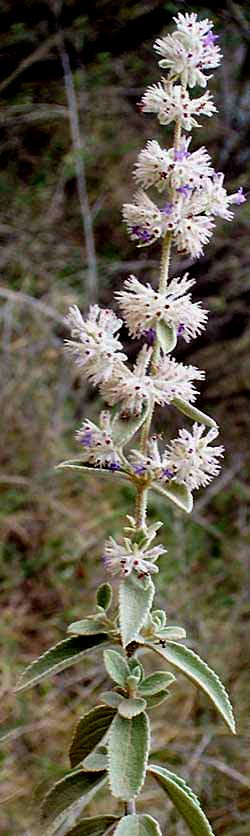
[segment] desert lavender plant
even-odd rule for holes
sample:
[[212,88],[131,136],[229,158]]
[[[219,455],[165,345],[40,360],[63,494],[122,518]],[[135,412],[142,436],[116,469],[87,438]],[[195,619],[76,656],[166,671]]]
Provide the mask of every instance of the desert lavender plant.
[[[131,204],[125,204],[123,214],[131,237],[141,248],[162,239],[162,251],[158,289],[143,285],[135,276],[130,276],[116,297],[131,337],[145,340],[131,371],[118,334],[123,323],[113,311],[93,306],[84,320],[77,307],[71,308],[66,321],[73,337],[65,342],[84,377],[99,388],[107,405],[116,407],[114,412],[102,411],[98,425],[86,419],[77,433],[82,452],[78,459],[63,463],[63,467],[79,468],[86,476],[90,469],[100,476],[126,480],[135,487],[135,517],[129,517],[119,542],[110,537],[103,548],[105,570],[112,575],[120,575],[119,602],[112,608],[112,587],[106,582],[98,589],[95,613],[69,626],[70,636],[43,655],[23,673],[19,687],[23,689],[34,685],[49,673],[57,672],[82,659],[86,653],[104,648],[104,664],[114,686],[100,695],[100,704],[81,717],[75,731],[70,751],[71,771],[53,787],[44,800],[42,814],[47,836],[57,833],[73,836],[101,836],[112,831],[118,836],[156,836],[161,832],[158,824],[148,813],[136,814],[136,800],[147,774],[157,781],[181,814],[194,836],[211,836],[212,829],[193,792],[182,779],[167,769],[149,762],[150,742],[150,724],[148,713],[169,697],[175,678],[172,672],[161,670],[146,676],[143,667],[144,653],[156,652],[167,665],[183,673],[209,696],[231,731],[235,731],[232,709],[226,692],[217,675],[184,643],[185,629],[167,624],[165,611],[153,608],[155,590],[152,577],[159,569],[157,562],[166,550],[155,541],[162,522],[151,524],[147,519],[147,507],[152,492],[162,496],[184,511],[192,512],[193,491],[207,485],[219,472],[223,447],[212,445],[219,432],[214,420],[195,408],[196,384],[205,374],[195,367],[177,362],[171,355],[180,334],[187,342],[196,338],[206,326],[207,312],[190,296],[194,281],[187,274],[169,279],[170,250],[173,245],[178,252],[199,258],[213,233],[215,217],[232,220],[231,205],[244,202],[242,189],[231,195],[227,194],[221,173],[215,173],[207,149],[190,150],[190,131],[197,126],[201,115],[212,116],[216,109],[210,92],[190,97],[189,88],[206,86],[209,72],[220,64],[221,56],[212,22],[206,19],[198,20],[196,14],[179,14],[174,18],[177,30],[155,42],[160,66],[168,71],[168,76],[147,89],[140,106],[141,112],[155,112],[161,125],[174,123],[174,136],[171,147],[162,149],[157,140],[149,141],[139,155],[134,174],[138,189]],[[150,434],[155,404],[163,407],[171,403],[189,419],[196,421],[192,428],[180,430],[177,438],[164,443],[162,438]],[[125,814],[85,818],[74,824],[87,802],[108,781],[112,797],[125,803]],[[144,191],[152,188],[159,197],[160,206]],[[139,430],[141,435],[137,447],[132,440]]]

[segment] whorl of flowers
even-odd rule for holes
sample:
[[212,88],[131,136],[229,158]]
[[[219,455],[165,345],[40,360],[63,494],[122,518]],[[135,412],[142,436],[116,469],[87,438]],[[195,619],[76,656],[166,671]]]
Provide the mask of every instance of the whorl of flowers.
[[[117,317],[113,311],[94,305],[84,319],[76,306],[71,307],[66,323],[71,332],[71,339],[66,340],[66,348],[74,357],[80,373],[98,387],[106,404],[115,408],[115,413],[102,411],[98,424],[86,419],[75,435],[81,447],[79,466],[116,471],[132,483],[137,491],[136,515],[131,529],[120,545],[111,536],[104,546],[104,561],[108,571],[126,576],[135,573],[139,578],[158,571],[156,561],[164,551],[162,546],[150,547],[150,527],[146,521],[147,491],[158,489],[180,506],[180,497],[186,495],[184,510],[192,510],[191,492],[206,485],[219,473],[223,447],[211,445],[219,432],[213,420],[198,411],[194,404],[198,393],[195,383],[204,379],[204,372],[191,365],[185,365],[169,355],[180,337],[188,342],[200,336],[206,326],[208,312],[190,295],[196,281],[186,273],[182,276],[169,278],[170,250],[172,243],[178,252],[197,258],[201,256],[213,233],[216,218],[232,221],[232,204],[239,205],[245,201],[242,188],[230,195],[226,191],[223,174],[214,171],[209,153],[205,146],[191,150],[191,137],[184,134],[199,126],[202,115],[210,117],[217,111],[209,90],[197,96],[192,93],[195,86],[205,88],[213,70],[220,64],[221,56],[212,22],[206,19],[199,21],[195,13],[179,14],[174,18],[177,30],[156,40],[155,47],[161,69],[168,71],[167,77],[147,89],[139,106],[142,112],[155,113],[161,125],[174,124],[174,138],[169,147],[161,146],[156,139],[149,140],[139,154],[133,173],[137,188],[133,200],[123,206],[123,216],[131,239],[140,246],[148,246],[162,239],[162,252],[159,284],[145,284],[132,275],[125,280],[123,288],[114,295],[124,319]],[[179,430],[178,438],[171,440],[149,434],[155,405],[167,407],[170,403],[195,422],[191,431],[185,428]],[[120,330],[125,324],[131,338],[143,340],[132,368],[120,341]],[[135,447],[133,437],[141,429],[140,445]]]

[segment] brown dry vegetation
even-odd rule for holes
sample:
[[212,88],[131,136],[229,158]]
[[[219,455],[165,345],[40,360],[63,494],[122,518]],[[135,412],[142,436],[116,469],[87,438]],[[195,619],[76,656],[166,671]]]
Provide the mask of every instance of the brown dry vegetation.
[[[76,302],[84,310],[89,303],[89,279],[76,184],[75,154],[71,144],[61,64],[56,47],[52,3],[4,1],[0,5],[2,27],[0,181],[3,208],[0,225],[1,313],[2,334],[1,395],[2,428],[0,437],[1,541],[2,736],[2,778],[0,823],[5,836],[35,836],[37,832],[37,795],[68,769],[67,749],[75,719],[95,702],[105,675],[98,657],[57,676],[22,696],[13,695],[13,686],[24,665],[65,635],[66,625],[91,609],[103,571],[100,556],[105,535],[117,532],[126,512],[133,510],[133,493],[126,487],[103,489],[96,476],[84,482],[79,476],[54,471],[54,466],[76,450],[73,434],[84,415],[96,416],[100,405],[97,396],[83,384],[63,355],[63,318],[70,302]],[[177,355],[208,370],[200,407],[212,412],[222,427],[222,438],[227,450],[223,475],[198,499],[191,521],[154,499],[151,516],[164,518],[168,558],[163,560],[158,587],[158,603],[166,608],[171,622],[185,626],[193,647],[218,671],[230,691],[236,712],[238,736],[232,740],[206,701],[179,676],[172,700],[153,716],[153,748],[158,758],[187,778],[201,798],[216,836],[246,836],[249,832],[249,511],[249,295],[250,291],[249,210],[248,202],[239,210],[234,225],[220,223],[203,259],[191,268],[198,282],[197,298],[201,297],[211,312],[207,334],[190,347],[181,343]],[[120,206],[132,193],[131,171],[135,156],[146,139],[155,136],[163,141],[164,134],[152,118],[139,115],[135,104],[146,83],[157,79],[158,69],[152,55],[152,40],[168,25],[173,12],[185,8],[213,15],[226,59],[213,84],[220,115],[196,134],[194,142],[207,144],[218,170],[224,170],[231,189],[241,184],[249,191],[250,129],[249,69],[250,19],[248,3],[200,4],[99,0],[83,3],[63,2],[61,20],[74,77],[82,136],[82,158],[85,164],[98,263],[98,299],[101,305],[112,304],[112,294],[131,269],[146,280],[157,281],[158,248],[136,252],[120,222]],[[138,806],[160,817],[164,835],[184,836],[185,829],[154,785],[147,783]],[[176,419],[173,412],[157,414],[156,426],[166,432]],[[103,795],[90,808],[92,812],[112,808]],[[173,276],[192,264],[174,259]],[[134,353],[124,334],[127,350]]]

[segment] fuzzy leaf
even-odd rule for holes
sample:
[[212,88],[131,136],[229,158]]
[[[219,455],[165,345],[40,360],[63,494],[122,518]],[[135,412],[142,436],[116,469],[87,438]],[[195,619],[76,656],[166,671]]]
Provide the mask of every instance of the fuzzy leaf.
[[107,705],[117,710],[120,703],[123,698],[123,696],[119,694],[114,691],[108,691],[106,692],[102,692],[100,695],[100,699]]
[[68,626],[67,632],[76,635],[95,635],[101,632],[99,630],[105,630],[105,628],[102,624],[101,618],[97,616],[96,618],[91,618],[93,617],[83,619],[79,621],[73,623]]
[[24,690],[34,686],[46,676],[50,674],[55,674],[80,661],[86,653],[99,646],[103,646],[107,641],[107,637],[105,633],[100,633],[94,636],[74,637],[65,640],[59,643],[47,651],[25,669],[18,682],[15,690],[18,691]]
[[172,351],[175,347],[177,342],[177,336],[175,326],[167,325],[163,320],[158,322],[156,327],[157,335],[159,341],[162,349],[164,353],[168,353]]
[[132,676],[133,675],[137,677],[135,678],[142,679],[144,675],[144,670],[142,664],[139,659],[137,659],[135,655],[128,660],[128,662],[129,668]]
[[62,469],[73,469],[78,470],[83,472],[83,476],[86,472],[91,473],[98,476],[105,477],[119,477],[126,481],[130,481],[128,476],[126,472],[122,470],[112,470],[111,468],[97,467],[93,465],[89,464],[89,465],[81,463],[81,459],[79,457],[78,459],[66,460],[63,462],[59,463],[56,467],[57,470]]
[[186,512],[189,513],[192,511],[193,505],[193,498],[191,493],[184,484],[179,484],[175,482],[169,482],[166,487],[162,487],[156,483],[152,483],[152,489],[157,493],[165,497],[173,502],[177,507]]
[[67,775],[55,784],[53,788],[47,793],[43,801],[41,813],[42,823],[47,826],[63,812],[85,796],[87,798],[89,794],[94,788],[97,789],[102,786],[106,776],[105,772],[100,773],[86,772],[81,769]]
[[190,829],[193,836],[214,836],[211,826],[200,806],[199,800],[186,784],[183,779],[181,779],[173,773],[162,767],[150,764],[149,771],[154,776],[158,783],[165,791],[179,812],[183,817],[186,823]]
[[123,581],[120,586],[119,599],[119,616],[121,633],[123,646],[126,647],[131,641],[135,640],[140,630],[144,623],[147,616],[150,611],[154,596],[155,589],[151,577],[140,579],[132,575]]
[[121,654],[116,651],[107,649],[104,653],[104,663],[107,671],[111,679],[123,688],[126,684],[126,680],[130,673],[128,665],[125,659]]
[[184,484],[179,484],[175,482],[169,482],[165,488],[161,487],[158,483],[153,483],[151,487],[155,491],[170,500],[179,508],[187,513],[191,513],[193,506],[193,498],[191,493]]
[[235,723],[231,704],[226,691],[217,674],[198,656],[190,649],[174,642],[168,642],[164,648],[159,645],[149,646],[162,656],[169,663],[170,663],[189,678],[208,695],[232,733],[235,733]]
[[161,690],[166,689],[170,683],[171,683],[175,680],[175,676],[172,673],[168,672],[167,673],[159,671],[152,674],[146,677],[141,683],[138,689],[138,693],[146,697],[157,694]]
[[115,709],[104,705],[100,705],[92,709],[83,716],[78,723],[75,730],[69,753],[71,766],[75,767],[89,755],[106,734],[115,715]]
[[114,836],[161,836],[161,831],[159,825],[155,819],[148,815],[135,815],[127,815],[121,819],[115,831]]
[[111,790],[114,797],[124,800],[129,800],[138,794],[144,782],[150,742],[150,737],[149,722],[146,714],[143,713],[131,719],[126,719],[118,715],[115,717],[110,730],[108,742],[108,755],[109,767],[108,767]]
[[93,817],[81,819],[77,825],[66,834],[66,836],[104,836],[109,832],[111,827],[115,825],[119,821],[119,817],[109,815],[98,817]]
[[177,641],[186,638],[186,630],[183,628],[176,626],[172,626],[160,628],[157,632],[157,637],[159,637],[162,639]]
[[142,407],[141,415],[125,418],[121,418],[121,413],[117,414],[114,418],[112,425],[112,436],[114,444],[118,446],[125,446],[128,442],[142,426],[146,419],[148,414],[148,403]]
[[113,596],[111,584],[107,583],[102,583],[97,590],[96,597],[98,606],[103,608],[106,612],[109,609],[112,603],[112,594]]
[[216,421],[212,418],[195,407],[189,403],[180,398],[173,398],[172,404],[181,412],[186,416],[195,421],[209,427],[216,427]]
[[146,702],[144,699],[136,698],[130,698],[126,699],[122,699],[118,707],[118,711],[121,716],[130,719],[137,716],[145,710],[146,706]]
[[150,696],[147,697],[147,710],[150,710],[162,704],[170,695],[169,691],[165,690],[160,690],[162,691],[157,692],[157,694]]
[[105,770],[107,770],[108,766],[107,752],[106,747],[98,747],[95,751],[90,753],[85,759],[83,763],[83,769],[88,771],[95,772],[99,772]]

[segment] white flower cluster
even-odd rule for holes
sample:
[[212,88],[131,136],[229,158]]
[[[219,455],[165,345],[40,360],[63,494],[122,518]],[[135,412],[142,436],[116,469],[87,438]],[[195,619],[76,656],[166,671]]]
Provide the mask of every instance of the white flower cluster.
[[166,482],[173,482],[184,485],[191,491],[207,485],[220,472],[220,464],[218,460],[223,454],[224,447],[220,446],[211,446],[211,442],[218,436],[218,429],[215,427],[207,431],[205,426],[194,423],[192,433],[185,429],[181,429],[177,438],[170,441],[161,455],[158,445],[157,437],[151,438],[148,443],[146,456],[137,450],[133,450],[131,456],[131,464],[135,475],[149,477],[155,481]]
[[[150,245],[170,232],[178,252],[196,258],[202,256],[204,246],[208,243],[213,233],[215,216],[231,222],[233,214],[230,208],[233,203],[239,204],[246,201],[241,188],[232,195],[228,195],[223,183],[223,174],[214,172],[207,149],[203,147],[193,152],[189,151],[190,139],[180,137],[173,148],[163,149],[156,140],[148,141],[145,148],[140,152],[135,167],[134,176],[139,188],[131,202],[123,206],[123,216],[130,236],[140,247]],[[168,77],[148,87],[139,106],[141,111],[156,114],[160,124],[165,125],[175,122],[186,132],[199,125],[199,115],[211,116],[217,111],[209,91],[200,96],[191,98],[187,88],[197,85],[205,87],[209,77],[203,71],[218,67],[222,55],[216,42],[218,38],[212,33],[213,23],[206,19],[198,22],[196,13],[178,15],[174,18],[177,28],[174,33],[156,40],[155,50],[161,56],[160,65],[168,70]],[[144,190],[153,187],[167,197],[161,207],[147,196]]]
[[153,328],[158,321],[162,321],[175,328],[177,335],[181,334],[187,342],[199,335],[205,327],[207,319],[207,311],[201,308],[201,302],[192,302],[190,289],[195,283],[194,279],[189,279],[187,272],[182,278],[178,277],[172,279],[167,286],[166,291],[162,293],[155,291],[150,284],[144,285],[132,274],[124,283],[124,290],[116,293],[117,298],[129,332],[132,337],[140,337],[149,329]]
[[175,19],[177,30],[171,35],[157,39],[154,47],[156,51],[161,57],[158,65],[169,70],[169,77],[174,80],[178,78],[184,86],[194,87],[196,85],[206,87],[207,81],[211,76],[206,76],[204,71],[218,67],[221,61],[222,56],[219,48],[217,44],[218,37],[212,33],[213,23],[207,19],[198,21],[195,13],[182,15],[180,12]]
[[80,443],[82,447],[82,453],[81,457],[83,462],[87,462],[97,467],[106,467],[113,471],[120,469],[120,458],[114,444],[112,436],[111,416],[109,412],[102,411],[100,415],[100,428],[90,420],[84,421],[81,427],[76,434],[76,438]]
[[150,547],[147,539],[144,544],[140,546],[133,542],[128,538],[124,538],[121,545],[114,540],[111,536],[106,542],[104,546],[103,559],[107,571],[113,574],[120,574],[124,577],[129,576],[134,569],[140,578],[152,574],[159,572],[156,562],[161,555],[166,553],[166,549],[161,545]]
[[207,485],[220,472],[220,465],[217,459],[222,456],[224,450],[223,446],[211,446],[211,442],[218,436],[218,428],[211,428],[206,434],[205,426],[195,423],[193,427],[193,434],[185,429],[180,429],[178,438],[170,441],[163,456],[163,469],[173,473],[173,477],[176,482],[183,484],[191,491]]
[[[156,403],[163,406],[171,403],[174,398],[181,397],[186,401],[191,403],[195,400],[197,393],[192,381],[204,379],[204,372],[190,365],[185,365],[166,355],[162,354],[157,365],[156,372],[153,377],[149,373],[149,367],[152,354],[152,349],[145,344],[138,355],[133,371],[123,362],[128,358],[121,351],[122,345],[114,334],[122,323],[111,311],[102,310],[95,306],[90,311],[90,315],[84,321],[77,307],[72,308],[66,321],[72,330],[72,336],[79,340],[66,340],[66,347],[75,357],[78,367],[82,369],[87,379],[91,379],[94,384],[99,385],[104,399],[111,406],[120,403],[123,413],[130,415],[140,415],[144,403]],[[95,444],[93,442],[93,456],[96,457]]]
[[67,350],[74,356],[77,366],[83,369],[86,378],[91,380],[96,385],[98,385],[112,376],[114,366],[126,359],[126,355],[122,353],[122,346],[116,334],[122,323],[111,310],[101,309],[96,305],[90,307],[89,316],[84,321],[77,306],[72,306],[69,311],[69,315],[65,318],[65,324],[71,330],[72,340],[65,340]]
[[[156,113],[161,124],[177,123],[174,145],[162,149],[157,140],[150,140],[139,154],[133,175],[138,188],[132,203],[123,206],[123,215],[131,238],[144,247],[164,237],[159,290],[144,284],[131,274],[125,281],[122,290],[115,294],[124,319],[118,318],[114,312],[92,305],[85,320],[76,306],[71,307],[66,322],[72,334],[66,345],[86,379],[99,387],[104,400],[110,407],[119,406],[114,418],[107,412],[101,412],[99,426],[89,420],[84,421],[76,436],[82,450],[81,460],[96,468],[125,473],[127,478],[147,489],[154,483],[162,486],[170,484],[182,485],[190,492],[208,484],[219,472],[223,447],[211,445],[218,433],[217,427],[208,430],[202,425],[194,423],[192,432],[184,429],[161,450],[156,436],[148,437],[148,418],[150,423],[155,404],[162,406],[172,404],[189,415],[195,414],[191,407],[197,397],[196,382],[204,379],[204,372],[191,365],[185,365],[169,355],[179,335],[188,342],[201,334],[206,325],[208,312],[197,301],[193,301],[191,291],[195,283],[188,273],[168,280],[168,263],[171,240],[179,252],[199,257],[212,235],[216,216],[229,221],[233,218],[232,205],[246,201],[241,188],[229,196],[225,188],[223,174],[214,172],[209,154],[204,146],[194,151],[190,150],[190,139],[180,133],[198,125],[197,119],[203,114],[210,116],[216,111],[209,91],[200,96],[190,96],[188,89],[198,85],[204,88],[209,77],[206,73],[219,65],[221,56],[216,37],[212,32],[213,25],[207,18],[199,22],[195,13],[176,15],[176,32],[156,41],[155,48],[160,58],[160,66],[168,70],[168,78],[149,87],[142,99],[141,110]],[[121,545],[111,538],[105,543],[104,558],[108,571],[128,576],[134,570],[140,577],[159,571],[155,561],[165,552],[162,546],[150,546],[160,524],[146,528],[142,518],[143,540],[138,541],[137,521],[130,518],[130,527]],[[145,339],[132,369],[129,364],[118,333],[125,323],[131,338]],[[143,425],[142,449],[132,449],[126,456],[123,448]],[[162,196],[162,205],[158,206],[145,191],[152,188]]]

